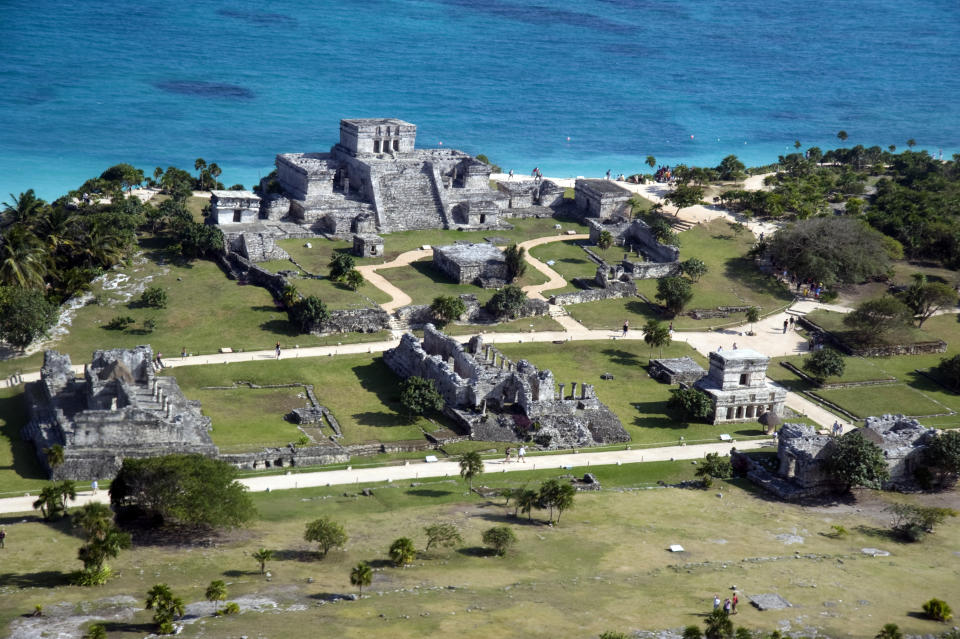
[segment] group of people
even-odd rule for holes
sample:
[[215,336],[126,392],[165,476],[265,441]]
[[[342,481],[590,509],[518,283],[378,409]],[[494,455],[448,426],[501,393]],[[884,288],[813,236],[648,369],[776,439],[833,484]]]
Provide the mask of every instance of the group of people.
[[727,598],[721,603],[719,596],[715,594],[713,601],[713,609],[716,610],[722,606],[722,608],[727,615],[733,614],[737,614],[737,608],[739,600],[736,590],[733,594],[732,598]]
[[792,315],[789,318],[784,320],[783,325],[783,334],[787,334],[788,329],[793,329],[795,324],[795,319]]
[[[525,458],[526,452],[525,447],[521,445],[518,448],[516,453],[517,461],[525,463]],[[505,451],[505,458],[504,463],[508,463],[512,461],[512,457],[513,447],[507,447]]]
[[[811,296],[818,301],[825,288],[822,281],[816,281],[813,277],[801,278],[796,274],[791,274],[785,267],[781,273],[783,281],[791,284],[795,286],[797,295],[801,295],[805,298]],[[761,234],[761,240],[763,239]]]

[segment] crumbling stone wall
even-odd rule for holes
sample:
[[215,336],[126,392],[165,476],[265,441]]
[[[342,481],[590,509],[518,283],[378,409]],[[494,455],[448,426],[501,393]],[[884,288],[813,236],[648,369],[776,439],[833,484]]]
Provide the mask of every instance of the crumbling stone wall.
[[524,359],[514,363],[491,345],[484,345],[481,335],[472,337],[466,347],[427,324],[422,342],[411,334],[404,335],[399,346],[384,353],[384,362],[403,379],[414,375],[432,380],[445,401],[445,412],[475,439],[494,437],[502,440],[531,439],[544,448],[560,448],[630,440],[628,435],[615,415],[597,399],[593,384],[582,383],[577,393],[577,382],[571,383],[570,397],[564,397],[564,383],[557,385],[550,370],[539,370]]

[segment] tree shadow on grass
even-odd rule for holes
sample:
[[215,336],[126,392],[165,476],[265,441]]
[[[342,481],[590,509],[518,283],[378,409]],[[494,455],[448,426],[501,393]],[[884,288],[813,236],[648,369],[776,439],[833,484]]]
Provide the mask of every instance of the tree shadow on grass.
[[737,283],[749,290],[771,295],[781,300],[786,301],[792,300],[793,296],[785,285],[771,275],[763,272],[748,258],[740,257],[734,257],[726,260],[724,264],[724,276]]
[[446,276],[432,266],[432,260],[421,260],[410,263],[410,266],[421,275],[425,277],[435,284],[455,284]]
[[690,424],[680,415],[674,415],[667,411],[666,400],[661,401],[645,402],[632,402],[630,405],[642,415],[634,416],[633,425],[648,428],[668,428],[674,430],[685,430],[689,428]]
[[273,556],[273,560],[278,561],[289,561],[310,562],[322,560],[323,558],[319,552],[311,550],[293,550],[286,549],[282,550],[274,550]]
[[6,438],[11,449],[13,461],[11,466],[0,466],[0,470],[11,469],[20,477],[27,479],[47,479],[47,475],[43,470],[37,458],[33,444],[24,440],[19,433],[27,420],[23,392],[12,396],[0,398],[0,414],[3,418],[0,422],[0,437]]
[[420,497],[431,497],[429,498],[445,497],[454,494],[454,491],[429,489],[416,489],[412,490],[408,490],[407,494]]
[[870,537],[900,544],[909,543],[906,542],[890,529],[879,528],[860,524],[854,530],[864,535]]
[[292,338],[302,334],[292,323],[287,320],[277,319],[273,319],[260,324],[260,328],[266,332],[285,337]]
[[252,306],[251,310],[259,312],[277,312],[283,310],[279,306],[275,305],[271,306],[265,305],[261,305],[257,306]]
[[145,623],[111,622],[101,622],[108,636],[113,636],[113,633],[128,633],[137,636],[144,636],[151,635],[157,628],[156,624],[152,622]]
[[65,573],[60,571],[41,571],[30,573],[6,573],[0,574],[0,587],[13,586],[17,588],[53,588],[63,586],[69,584],[69,573]]
[[390,427],[399,426],[405,424],[404,420],[398,414],[380,411],[366,411],[351,415],[359,425],[374,427]]
[[260,570],[228,570],[221,572],[223,576],[231,578],[237,578],[247,576],[256,575],[260,575]]
[[363,389],[375,394],[382,403],[389,406],[398,406],[399,393],[398,386],[400,380],[379,357],[370,363],[356,366],[351,369]]
[[457,549],[457,553],[469,557],[489,557],[496,556],[496,552],[492,549],[480,546],[474,546],[472,547],[468,547]]
[[667,313],[661,313],[661,309],[649,303],[639,300],[631,300],[626,303],[625,307],[628,312],[643,316],[648,319],[654,319],[658,320],[669,319]]
[[635,354],[627,351],[616,349],[603,349],[602,354],[610,358],[611,363],[624,366],[629,366],[638,364],[639,357]]

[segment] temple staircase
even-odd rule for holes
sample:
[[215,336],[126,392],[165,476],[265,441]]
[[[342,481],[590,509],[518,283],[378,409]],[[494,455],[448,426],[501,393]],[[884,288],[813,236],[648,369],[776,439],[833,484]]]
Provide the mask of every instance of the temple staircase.
[[432,172],[429,166],[424,165],[416,166],[400,166],[398,171],[379,176],[379,200],[377,204],[385,230],[393,231],[406,230],[437,229],[446,227],[442,204],[434,188]]

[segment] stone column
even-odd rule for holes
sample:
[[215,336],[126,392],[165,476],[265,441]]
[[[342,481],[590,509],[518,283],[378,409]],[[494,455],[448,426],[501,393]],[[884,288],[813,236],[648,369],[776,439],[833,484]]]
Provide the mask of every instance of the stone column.
[[564,392],[565,385],[564,383],[560,383],[558,384],[559,388],[559,397],[561,400],[565,399]]
[[487,413],[487,401],[485,398],[482,403],[482,416],[486,417]]
[[117,397],[112,397],[111,400],[110,410],[115,412],[118,408],[118,401]]
[[576,399],[576,390],[577,382],[571,382],[571,399]]

